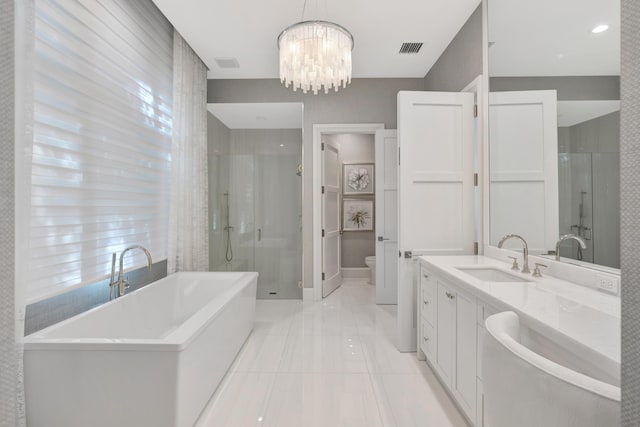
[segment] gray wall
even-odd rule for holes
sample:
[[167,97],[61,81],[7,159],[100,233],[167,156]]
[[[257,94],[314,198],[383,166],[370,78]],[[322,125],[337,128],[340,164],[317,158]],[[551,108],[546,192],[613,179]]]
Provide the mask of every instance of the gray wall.
[[419,78],[409,79],[354,79],[349,87],[336,93],[313,95],[287,89],[278,79],[262,79],[208,80],[208,103],[223,102],[300,102],[304,103],[303,158],[304,173],[303,182],[303,245],[305,249],[304,264],[304,287],[312,287],[313,283],[312,223],[313,219],[312,194],[313,189],[312,170],[312,134],[313,124],[346,123],[383,123],[387,129],[395,129],[397,121],[397,93],[401,90],[424,90],[424,79]]
[[557,100],[616,100],[620,99],[620,77],[616,76],[550,76],[548,77],[491,77],[489,85],[492,92],[501,91],[534,90],[544,90],[557,89]]
[[561,146],[559,141],[559,152],[580,153],[594,152],[597,153],[618,153],[620,150],[620,112],[614,112],[603,116],[565,128],[558,128],[564,130],[567,138],[564,142],[565,146]]
[[640,2],[636,0],[622,0],[621,7],[622,24],[621,29],[622,47],[621,92],[621,208],[622,213],[621,224],[622,280],[622,426],[629,427],[640,425],[640,214],[640,37]]
[[17,401],[16,390],[18,366],[17,362],[19,355],[16,351],[14,336],[15,326],[15,314],[14,273],[15,269],[14,246],[14,148],[15,126],[14,120],[15,104],[14,86],[15,82],[14,68],[15,64],[14,35],[14,0],[0,0],[0,98],[2,102],[0,106],[0,180],[0,246],[0,270],[3,274],[0,278],[0,425],[9,427],[20,425],[17,416]]
[[457,92],[462,90],[483,71],[482,53],[482,5],[479,5],[466,22],[431,69],[424,78],[424,90],[433,91],[448,91]]
[[[344,163],[375,163],[375,147],[374,143],[375,139],[374,135],[352,134],[338,134],[325,136],[337,145],[339,150],[339,163],[341,170]],[[375,255],[375,231],[352,231],[343,233],[341,241],[341,264],[342,268],[367,268],[364,259],[366,256]],[[359,196],[355,198],[371,199],[375,200],[375,194],[371,196]],[[346,198],[353,196],[343,196]]]

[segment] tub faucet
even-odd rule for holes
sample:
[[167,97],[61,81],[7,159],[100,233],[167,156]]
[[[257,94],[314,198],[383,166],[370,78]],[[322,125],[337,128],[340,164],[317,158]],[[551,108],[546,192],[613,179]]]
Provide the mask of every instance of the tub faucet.
[[560,237],[556,244],[556,253],[555,258],[558,262],[560,259],[560,245],[561,245],[563,241],[572,239],[577,241],[582,249],[586,249],[588,247],[587,246],[584,240],[580,237],[574,234],[567,234],[560,236]]
[[115,298],[124,295],[129,286],[128,280],[124,277],[123,266],[123,261],[125,253],[134,249],[139,249],[143,251],[147,257],[148,263],[148,270],[151,271],[152,265],[152,258],[150,252],[144,247],[140,245],[134,245],[123,250],[120,256],[118,278],[116,282],[115,275],[116,255],[115,251],[112,255],[112,264],[110,285],[111,289],[115,291]]
[[528,262],[528,246],[524,238],[518,235],[514,234],[508,234],[501,239],[498,244],[498,248],[502,248],[504,242],[512,238],[518,239],[522,242],[523,246],[523,267],[521,271],[523,273],[530,273]]

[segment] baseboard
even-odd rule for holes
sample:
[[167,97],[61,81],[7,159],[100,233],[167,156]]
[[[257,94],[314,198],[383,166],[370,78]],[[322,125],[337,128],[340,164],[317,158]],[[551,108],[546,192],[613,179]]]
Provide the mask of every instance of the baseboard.
[[307,302],[311,302],[314,301],[314,288],[303,288],[303,301]]
[[364,267],[366,268],[342,268],[341,271],[342,278],[369,278],[370,276],[369,268]]

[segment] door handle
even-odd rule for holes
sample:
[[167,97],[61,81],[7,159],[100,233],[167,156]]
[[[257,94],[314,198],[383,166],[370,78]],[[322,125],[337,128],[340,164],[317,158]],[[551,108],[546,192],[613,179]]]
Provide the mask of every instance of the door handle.
[[382,236],[378,236],[377,238],[378,242],[380,242],[390,240],[390,238],[385,238]]
[[449,292],[445,292],[446,296],[450,299],[453,300],[455,298],[454,294],[453,294]]
[[262,231],[260,227],[258,230],[258,241],[261,241],[262,239]]

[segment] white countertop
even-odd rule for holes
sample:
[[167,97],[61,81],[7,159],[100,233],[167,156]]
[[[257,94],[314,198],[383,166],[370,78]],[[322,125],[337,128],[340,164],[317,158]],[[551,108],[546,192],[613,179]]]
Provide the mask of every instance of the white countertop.
[[[417,258],[433,273],[474,294],[482,300],[498,309],[510,309],[517,313],[525,324],[555,342],[561,342],[577,353],[583,355],[588,352],[588,358],[609,372],[616,372],[619,377],[621,354],[621,309],[619,297],[603,293],[593,289],[545,275],[539,279],[510,269],[510,265],[502,261],[483,256],[425,256]],[[481,281],[455,268],[475,266],[495,267],[512,274],[526,278],[529,282],[520,282],[499,283]]]

